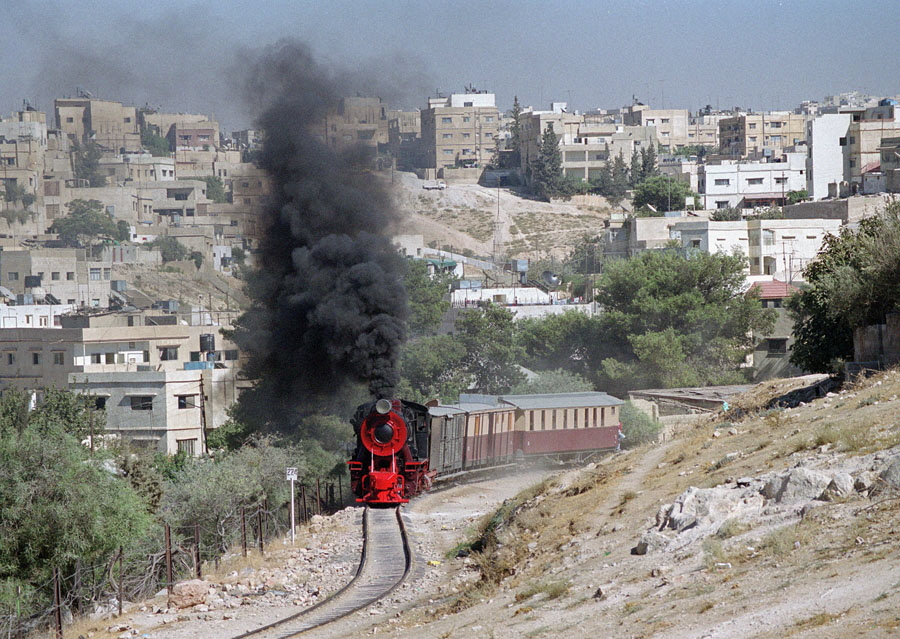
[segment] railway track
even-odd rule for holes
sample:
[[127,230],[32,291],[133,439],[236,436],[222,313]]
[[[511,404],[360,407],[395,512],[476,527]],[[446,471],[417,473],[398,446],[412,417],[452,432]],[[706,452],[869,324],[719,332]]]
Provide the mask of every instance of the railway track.
[[233,639],[262,639],[295,637],[351,614],[383,598],[401,584],[409,573],[411,562],[411,553],[405,528],[398,508],[382,509],[366,508],[363,519],[364,540],[361,560],[355,576],[345,587],[327,599],[305,610],[263,627],[239,635]]

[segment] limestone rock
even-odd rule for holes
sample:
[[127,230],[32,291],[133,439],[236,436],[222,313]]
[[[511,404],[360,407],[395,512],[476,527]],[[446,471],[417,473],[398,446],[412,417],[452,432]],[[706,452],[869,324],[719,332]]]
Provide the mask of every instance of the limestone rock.
[[773,499],[780,504],[796,504],[818,499],[826,488],[831,482],[831,478],[826,474],[803,467],[791,469],[788,473],[777,476],[767,482],[763,490],[763,495],[769,499]]
[[827,501],[834,501],[848,498],[854,493],[854,481],[851,475],[845,472],[840,472],[835,475],[820,497]]
[[174,608],[181,609],[189,608],[196,605],[204,603],[209,590],[210,584],[206,581],[194,579],[178,583],[174,585],[172,593],[169,597],[169,605]]

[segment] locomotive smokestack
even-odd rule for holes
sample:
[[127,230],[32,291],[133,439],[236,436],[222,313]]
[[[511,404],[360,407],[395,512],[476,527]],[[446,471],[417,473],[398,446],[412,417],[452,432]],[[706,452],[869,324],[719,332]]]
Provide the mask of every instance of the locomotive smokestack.
[[325,117],[350,87],[339,87],[333,76],[316,64],[305,46],[284,42],[265,52],[250,69],[249,91],[263,112],[258,121],[266,136],[259,163],[272,178],[272,200],[265,213],[266,232],[260,243],[260,269],[248,282],[254,305],[241,319],[234,339],[249,355],[248,374],[260,381],[247,399],[271,415],[276,406],[295,407],[304,396],[333,397],[350,383],[365,383],[376,398],[390,395],[398,379],[397,357],[405,335],[406,298],[402,283],[403,264],[386,234],[397,227],[390,199],[358,149],[339,151],[328,146],[324,129]]

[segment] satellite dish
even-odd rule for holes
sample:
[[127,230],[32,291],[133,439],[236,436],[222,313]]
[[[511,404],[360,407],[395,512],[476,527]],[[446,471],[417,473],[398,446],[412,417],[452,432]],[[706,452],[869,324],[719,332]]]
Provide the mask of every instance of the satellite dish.
[[561,280],[560,276],[548,270],[543,272],[541,276],[544,283],[550,286],[554,287],[560,285],[562,280]]

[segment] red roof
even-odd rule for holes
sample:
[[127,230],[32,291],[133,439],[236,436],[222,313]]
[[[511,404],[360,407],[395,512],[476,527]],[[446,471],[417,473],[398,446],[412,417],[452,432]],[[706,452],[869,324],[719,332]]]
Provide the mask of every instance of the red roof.
[[782,299],[792,296],[794,293],[799,292],[799,288],[790,284],[776,280],[766,282],[754,282],[748,291],[759,290],[759,299]]

